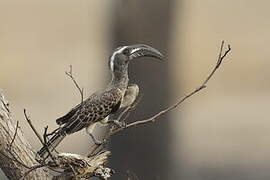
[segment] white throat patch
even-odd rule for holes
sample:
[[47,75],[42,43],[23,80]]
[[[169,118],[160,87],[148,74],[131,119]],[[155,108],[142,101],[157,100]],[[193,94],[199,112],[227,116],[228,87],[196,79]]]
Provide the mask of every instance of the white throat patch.
[[126,48],[128,47],[126,46],[124,46],[120,48],[112,54],[110,61],[110,70],[113,71],[114,69],[114,64],[115,56],[120,53]]

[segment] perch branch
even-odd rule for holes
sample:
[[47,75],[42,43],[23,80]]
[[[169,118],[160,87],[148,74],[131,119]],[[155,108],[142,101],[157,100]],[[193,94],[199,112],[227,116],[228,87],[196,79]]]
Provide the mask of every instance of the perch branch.
[[231,46],[229,45],[228,44],[228,48],[222,56],[222,54],[224,45],[224,41],[222,41],[220,49],[219,54],[216,65],[214,67],[210,73],[200,86],[196,88],[192,91],[183,97],[177,102],[169,107],[146,119],[137,121],[134,122],[126,125],[126,127],[116,129],[110,133],[110,136],[115,134],[125,129],[126,129],[140,125],[142,125],[148,123],[155,122],[156,119],[166,113],[176,108],[186,100],[195,94],[204,89],[205,89],[208,82],[213,76],[218,68],[219,68],[224,59],[231,50]]
[[135,101],[132,105],[124,109],[119,115],[117,119],[117,121],[125,121],[128,117],[132,110],[133,111],[135,108],[139,103],[142,99],[142,95],[140,95]]

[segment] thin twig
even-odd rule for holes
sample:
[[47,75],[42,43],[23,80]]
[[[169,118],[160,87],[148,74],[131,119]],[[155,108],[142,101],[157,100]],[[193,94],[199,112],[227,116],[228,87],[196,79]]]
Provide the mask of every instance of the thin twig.
[[142,99],[142,95],[140,95],[135,101],[135,102],[128,107],[123,110],[119,116],[118,115],[117,121],[125,121],[128,117],[131,111],[133,111],[138,104],[139,104]]
[[45,144],[43,144],[46,149],[46,150],[53,161],[54,163],[55,161],[55,160],[50,151],[49,146],[48,148],[47,137],[47,133],[48,127],[47,125],[44,129],[43,139],[44,143]]
[[231,50],[230,44],[229,46],[228,44],[228,48],[225,52],[223,56],[222,53],[224,45],[224,43],[226,42],[222,41],[219,53],[217,62],[214,68],[202,84],[202,85],[206,85],[216,71],[220,66],[223,60]]
[[[11,149],[17,135],[19,126],[19,121],[17,121],[14,134],[11,141],[8,145],[9,150],[9,154],[15,159],[9,158],[13,160],[14,160],[23,166],[28,168],[28,166],[22,163],[20,157],[15,151],[13,154],[12,150],[13,149]],[[15,152],[16,156],[14,154]]]
[[18,129],[19,121],[17,121],[14,135],[9,145],[10,150],[12,146],[15,139],[16,138]]
[[[46,146],[46,144],[43,140],[41,136],[36,129],[33,124],[32,121],[27,114],[26,109],[24,109],[24,114],[25,118],[27,121],[29,125],[39,140],[42,145],[45,146]],[[52,131],[54,132],[49,134],[46,133],[46,137],[49,137],[47,136],[51,135],[56,131]],[[57,152],[56,149],[55,151]],[[57,128],[56,130],[58,130]],[[36,153],[35,151],[34,153]]]
[[[129,116],[131,112],[132,112],[142,99],[142,95],[141,95],[139,96],[138,96],[134,102],[129,106],[125,108],[124,109],[118,116],[116,120],[116,121],[120,122],[124,122],[122,123],[126,124],[125,121]],[[109,126],[109,131],[108,135],[109,134],[115,130],[119,128],[120,127],[118,127],[113,124],[111,124],[110,128]],[[106,137],[104,138],[106,139],[110,136]]]
[[27,121],[29,125],[37,137],[43,146],[44,144],[44,142],[42,138],[41,137],[41,136],[37,131],[32,123],[31,119],[30,119],[28,115],[27,117],[26,109],[24,109],[24,114],[25,118]]
[[10,161],[15,161],[16,162],[22,166],[28,169],[30,169],[30,167],[25,164],[21,162],[17,159],[15,158],[13,154],[12,155],[10,151],[9,153],[14,157],[14,159],[8,156],[0,151],[0,154],[6,158],[12,160]]
[[[42,145],[44,146],[46,145],[41,136],[37,131],[32,122],[32,121],[27,114],[26,109],[24,109],[24,114],[25,118],[27,121],[29,125],[39,140]],[[59,128],[57,128],[57,129],[53,131],[54,132],[47,134],[46,132],[46,137],[47,137],[54,134]],[[35,154],[36,152],[32,150]],[[57,152],[55,149],[53,150]]]
[[78,90],[80,94],[81,98],[81,105],[83,102],[84,97],[83,94],[83,88],[80,88],[80,87],[75,79],[73,75],[72,66],[72,65],[69,66],[70,68],[68,73],[67,71],[65,72],[68,77],[70,77],[73,82]]
[[3,105],[9,114],[10,112],[10,111],[8,107],[8,103],[7,105],[5,101],[4,103],[4,101],[1,97],[1,101]]
[[208,82],[212,77],[216,71],[220,66],[222,62],[227,55],[231,50],[230,44],[229,46],[228,44],[228,48],[222,56],[222,54],[224,43],[224,41],[222,41],[217,62],[215,66],[207,77],[200,86],[183,97],[177,102],[169,107],[161,111],[149,118],[142,120],[136,121],[127,125],[123,128],[119,128],[111,132],[109,136],[113,135],[125,129],[126,129],[140,125],[142,125],[148,123],[155,122],[156,118],[157,118],[166,113],[174,109],[184,102],[185,100],[202,90],[206,88],[206,85]]

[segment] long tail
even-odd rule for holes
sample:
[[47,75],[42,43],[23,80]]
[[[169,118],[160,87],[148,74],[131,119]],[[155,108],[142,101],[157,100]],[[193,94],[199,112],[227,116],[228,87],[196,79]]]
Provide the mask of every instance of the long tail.
[[59,145],[61,141],[65,138],[66,134],[60,131],[59,131],[47,142],[46,146],[43,146],[37,153],[37,155],[40,156],[36,158],[43,160],[48,158],[49,156],[49,152],[51,152]]

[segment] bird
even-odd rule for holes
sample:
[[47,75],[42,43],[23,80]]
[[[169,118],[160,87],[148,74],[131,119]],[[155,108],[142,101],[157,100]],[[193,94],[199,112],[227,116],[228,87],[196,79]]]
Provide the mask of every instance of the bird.
[[[97,91],[77,105],[73,108],[66,114],[60,118],[56,119],[56,123],[60,126],[59,127],[54,134],[41,149],[37,152],[38,158],[45,159],[49,157],[50,151],[54,150],[66,136],[77,132],[85,128],[88,134],[91,136],[95,143],[95,139],[92,134],[93,129],[98,122],[105,124],[109,124],[108,116],[115,113],[120,109],[126,108],[132,104],[135,100],[139,92],[138,85],[134,84],[129,84],[128,67],[130,62],[141,57],[150,57],[161,60],[164,57],[162,53],[156,49],[150,46],[143,44],[133,44],[135,45],[121,46],[114,50],[109,59],[108,63],[109,69],[111,73],[111,80],[109,84],[102,90]],[[117,121],[112,121],[117,124]]]
[[[139,94],[139,86],[136,84],[128,84],[123,99],[119,108],[117,111],[122,113],[124,113],[119,115],[119,120],[122,119],[123,115],[130,109],[132,108],[136,101]],[[92,133],[98,122],[97,122],[90,125],[86,128],[86,132],[92,139],[95,144],[98,145],[102,144],[103,142],[96,139]],[[125,123],[123,122],[119,122],[118,120],[114,120],[110,118],[110,121],[108,115],[107,117],[103,119],[100,121],[99,122],[104,125],[104,124],[107,125],[108,123],[112,123],[118,127],[125,127]],[[112,113],[110,114],[114,114],[116,115],[118,114]]]

